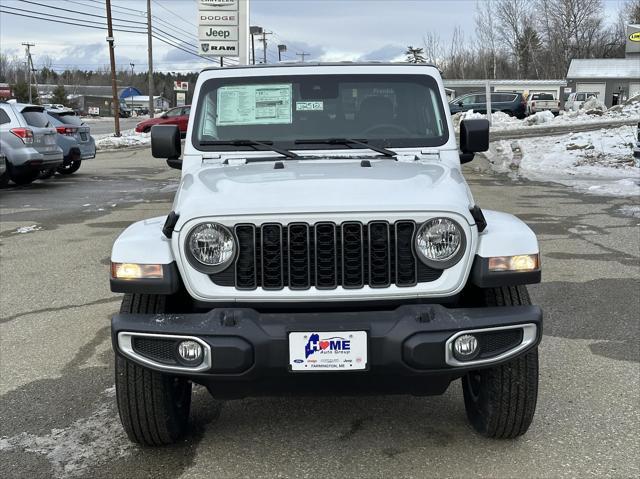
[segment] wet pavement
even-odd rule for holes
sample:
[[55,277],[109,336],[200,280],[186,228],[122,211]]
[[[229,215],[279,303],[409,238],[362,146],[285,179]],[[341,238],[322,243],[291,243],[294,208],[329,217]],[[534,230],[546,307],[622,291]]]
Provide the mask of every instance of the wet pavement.
[[640,312],[640,219],[623,214],[633,200],[580,194],[562,185],[514,180],[482,170],[482,162],[472,162],[465,171],[476,199],[483,208],[507,211],[523,218],[539,236],[543,261],[543,283],[529,287],[533,301],[545,311],[545,336],[541,345],[540,394],[536,416],[528,434],[515,441],[490,441],[475,434],[467,424],[459,383],[452,384],[444,396],[423,398],[404,396],[321,398],[264,398],[214,402],[203,388],[195,387],[190,436],[174,447],[142,449],[129,443],[122,431],[115,406],[112,354],[109,333],[109,317],[118,310],[120,297],[108,291],[109,249],[117,236],[131,222],[168,213],[180,173],[151,158],[147,150],[102,153],[71,176],[0,190],[0,476],[8,478],[91,477],[184,478],[279,477],[637,477],[640,472],[639,316]]

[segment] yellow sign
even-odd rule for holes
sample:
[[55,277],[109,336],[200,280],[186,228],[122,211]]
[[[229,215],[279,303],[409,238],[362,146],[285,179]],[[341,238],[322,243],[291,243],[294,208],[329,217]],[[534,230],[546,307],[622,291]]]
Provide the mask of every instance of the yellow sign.
[[630,40],[634,42],[640,42],[640,31],[636,32],[635,32],[629,35],[629,40]]

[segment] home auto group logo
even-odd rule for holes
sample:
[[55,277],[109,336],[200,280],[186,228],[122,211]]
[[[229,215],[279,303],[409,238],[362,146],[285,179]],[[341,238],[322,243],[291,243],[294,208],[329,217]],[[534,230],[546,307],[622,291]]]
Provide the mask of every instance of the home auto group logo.
[[310,335],[305,347],[305,359],[308,359],[312,355],[318,352],[322,353],[326,351],[337,352],[347,352],[351,350],[351,341],[341,337],[335,337],[320,339],[320,336],[317,332]]

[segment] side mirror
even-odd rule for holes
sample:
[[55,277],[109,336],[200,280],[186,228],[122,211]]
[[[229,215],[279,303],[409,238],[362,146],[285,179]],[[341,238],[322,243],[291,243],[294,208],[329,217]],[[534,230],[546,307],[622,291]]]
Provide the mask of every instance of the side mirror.
[[462,101],[458,101],[457,104],[460,108],[461,107],[463,106],[463,102]]
[[487,151],[489,148],[489,122],[485,119],[468,119],[462,121],[460,125],[460,148],[461,152],[460,159],[461,163],[467,163],[474,159],[474,153]]
[[162,158],[167,159],[167,163],[171,168],[182,169],[181,150],[181,141],[179,129],[177,125],[154,125],[151,129],[151,140],[152,156],[155,158]]
[[164,113],[160,116],[160,118],[165,119],[169,116],[167,114],[166,112]]

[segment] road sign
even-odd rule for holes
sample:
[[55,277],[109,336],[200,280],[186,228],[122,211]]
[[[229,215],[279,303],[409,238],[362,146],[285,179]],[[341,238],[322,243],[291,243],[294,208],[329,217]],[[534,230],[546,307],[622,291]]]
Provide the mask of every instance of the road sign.
[[188,91],[189,89],[189,83],[185,81],[174,81],[174,91]]
[[198,14],[199,54],[204,56],[221,57],[227,56],[234,57],[239,57],[239,64],[248,64],[249,10],[249,0],[198,0],[199,9]]

